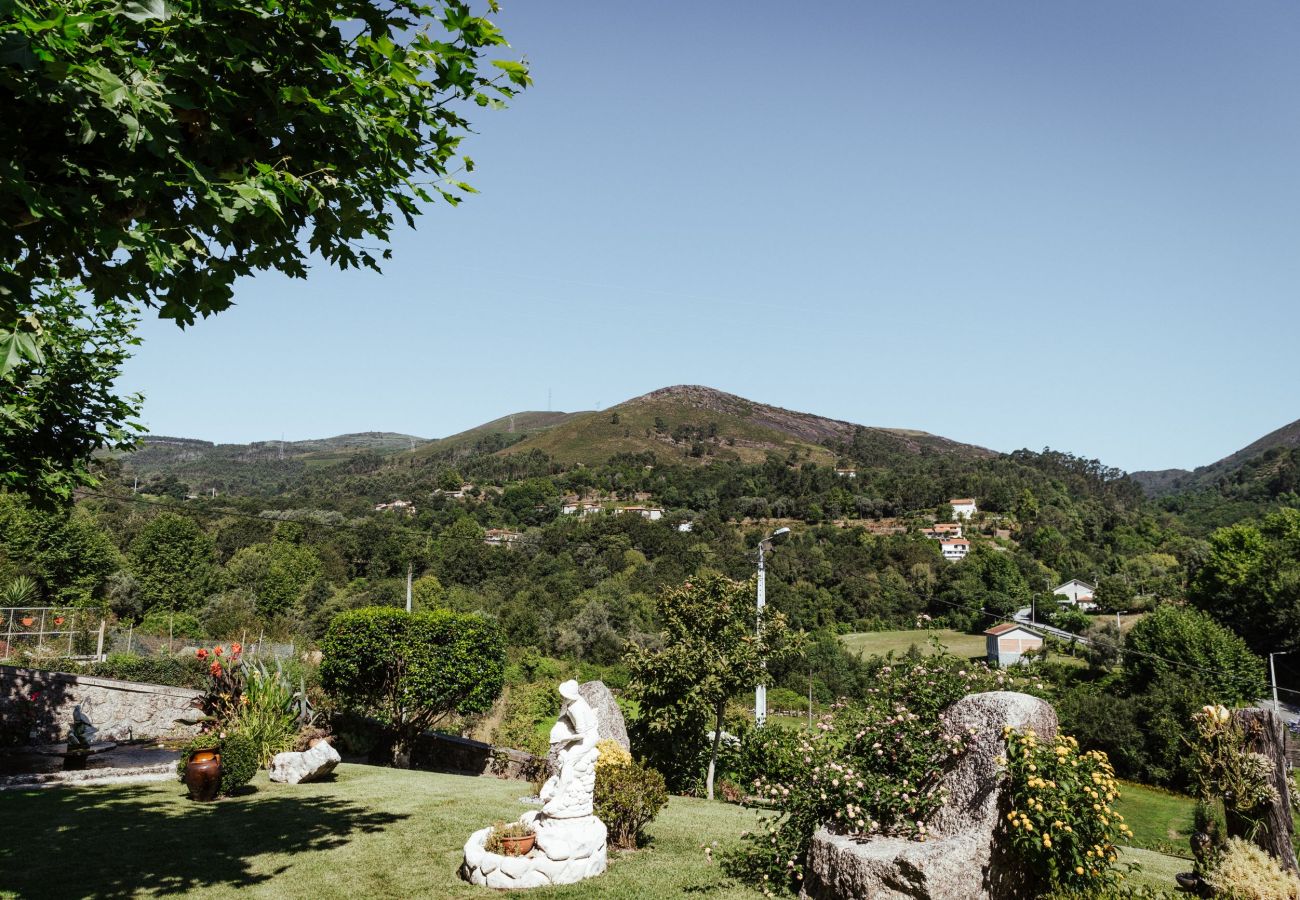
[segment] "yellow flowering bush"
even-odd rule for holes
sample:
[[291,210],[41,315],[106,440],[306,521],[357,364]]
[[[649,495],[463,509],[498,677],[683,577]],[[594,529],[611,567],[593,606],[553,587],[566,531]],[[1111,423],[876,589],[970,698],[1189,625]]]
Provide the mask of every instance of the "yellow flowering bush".
[[607,772],[612,767],[627,765],[633,761],[629,752],[616,741],[611,739],[603,739],[597,742],[598,757],[596,764],[597,780],[603,772]]
[[1044,741],[1031,730],[1021,732],[1008,727],[1005,732],[1011,805],[1005,819],[1012,846],[1045,881],[1056,889],[1093,890],[1123,879],[1116,866],[1118,856],[1117,843],[1133,835],[1113,805],[1120,795],[1114,773],[1105,753],[1094,751],[1081,753],[1075,738],[1062,736]]

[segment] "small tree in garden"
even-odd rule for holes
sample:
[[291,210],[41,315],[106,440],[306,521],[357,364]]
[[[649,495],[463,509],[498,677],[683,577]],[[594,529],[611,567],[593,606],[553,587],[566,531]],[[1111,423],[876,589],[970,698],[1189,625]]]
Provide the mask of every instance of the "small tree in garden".
[[784,616],[776,612],[764,616],[759,633],[755,633],[752,585],[711,573],[664,593],[658,602],[663,647],[653,650],[633,645],[624,658],[631,672],[630,690],[640,703],[640,715],[632,725],[640,746],[677,789],[699,773],[694,767],[703,749],[705,726],[712,720],[713,738],[709,752],[706,781],[707,798],[713,799],[713,781],[726,701],[741,691],[755,686],[764,675],[764,660],[777,661],[795,651]]
[[389,607],[371,607],[339,613],[332,621],[322,642],[321,680],[325,690],[350,707],[379,718],[390,727],[394,740],[393,764],[408,767],[419,735],[453,712],[467,714],[487,711],[502,690],[505,664],[504,641],[497,623],[484,617],[442,610],[412,613]]

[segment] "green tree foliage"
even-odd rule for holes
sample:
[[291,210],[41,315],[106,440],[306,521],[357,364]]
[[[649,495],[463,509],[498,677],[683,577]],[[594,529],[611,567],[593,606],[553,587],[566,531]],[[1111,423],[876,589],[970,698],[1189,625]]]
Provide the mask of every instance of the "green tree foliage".
[[1223,624],[1242,634],[1256,651],[1261,653],[1300,648],[1300,510],[1285,508],[1267,515],[1257,523],[1241,523],[1217,531],[1210,537],[1210,550],[1190,579],[1187,599]]
[[[972,631],[980,631],[999,617],[1005,617],[1030,604],[1031,592],[1023,574],[1009,555],[984,546],[977,546],[965,559],[955,565],[956,575],[943,593],[948,607],[936,610],[956,623]],[[964,621],[959,622],[952,607],[964,607]]]
[[[70,497],[71,488],[87,482],[86,465],[92,449],[120,445],[139,400],[116,398],[112,387],[129,342],[129,304],[143,303],[183,325],[230,306],[234,279],[267,270],[305,279],[311,254],[336,267],[378,268],[397,220],[413,225],[424,204],[440,197],[454,205],[474,189],[459,178],[474,165],[461,151],[469,107],[498,107],[531,82],[525,64],[487,57],[507,43],[497,26],[459,0],[375,4],[365,0],[203,0],[9,0],[0,19],[0,88],[5,98],[5,124],[0,137],[0,375],[0,472],[4,483],[46,499]],[[68,313],[84,298],[81,322]]]
[[454,170],[473,168],[459,148],[470,128],[463,109],[498,105],[530,82],[524,64],[484,57],[507,42],[498,27],[457,0],[376,4],[363,0],[306,0],[288,6],[273,0],[131,0],[121,7],[93,0],[11,0],[0,26],[7,120],[0,146],[0,222],[0,296],[10,311],[48,283],[52,266],[62,278],[78,280],[96,303],[146,301],[182,324],[229,307],[233,280],[263,269],[305,278],[309,252],[338,267],[379,265],[370,247],[387,240],[398,217],[410,223],[437,194],[454,203],[473,188],[455,180]]
[[202,603],[213,583],[214,571],[211,539],[191,518],[171,513],[162,513],[149,522],[132,543],[129,554],[131,569],[138,582],[145,613],[155,608],[167,610],[192,610]]
[[1126,637],[1124,671],[1130,689],[1138,693],[1158,677],[1196,678],[1204,684],[1215,701],[1229,706],[1253,701],[1265,695],[1264,662],[1252,653],[1244,640],[1203,612],[1170,604],[1164,604],[1135,624]]
[[15,496],[0,494],[0,575],[27,575],[36,581],[39,596],[52,605],[91,605],[102,598],[108,577],[120,566],[120,557],[108,535],[85,510],[69,509],[44,510],[32,508]]
[[765,614],[759,634],[754,631],[752,583],[734,581],[718,574],[706,574],[662,595],[658,608],[661,625],[661,646],[655,649],[632,645],[624,659],[631,673],[630,690],[641,706],[633,726],[638,748],[678,788],[699,775],[692,763],[700,757],[709,724],[714,730],[708,755],[706,789],[708,798],[713,799],[713,782],[726,702],[740,691],[753,687],[764,677],[763,660],[784,658],[794,650],[784,616],[776,611]]
[[[0,488],[21,492],[45,506],[70,500],[74,489],[99,483],[90,470],[91,453],[98,449],[124,449],[133,443],[141,397],[119,397],[114,387],[131,348],[139,342],[133,335],[135,318],[130,308],[113,300],[85,311],[68,291],[56,291],[25,310],[20,326],[11,327],[17,312],[4,315],[5,305],[0,294]],[[4,188],[0,185],[0,207],[4,202]]]
[[502,690],[505,664],[503,635],[495,622],[483,617],[444,610],[410,613],[387,607],[371,607],[342,613],[333,619],[322,642],[322,686],[344,704],[361,712],[377,716],[390,727],[394,741],[393,758],[396,765],[408,765],[418,736],[451,713],[471,714],[487,711]]
[[312,548],[284,539],[277,539],[269,543],[244,548],[235,553],[226,567],[227,584],[233,589],[245,591],[254,598],[258,613],[265,616],[301,612],[305,595],[322,573],[321,562]]

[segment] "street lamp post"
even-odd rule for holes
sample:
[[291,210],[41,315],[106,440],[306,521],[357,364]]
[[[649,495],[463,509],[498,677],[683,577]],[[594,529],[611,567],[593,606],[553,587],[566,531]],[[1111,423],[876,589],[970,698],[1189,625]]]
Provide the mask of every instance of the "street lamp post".
[[1277,681],[1275,672],[1274,659],[1275,656],[1286,655],[1293,651],[1281,651],[1269,653],[1269,665],[1273,704],[1274,711],[1280,715],[1280,705],[1278,695]]
[[[789,534],[790,530],[787,526],[776,530],[770,535],[759,542],[757,550],[757,588],[756,611],[756,635],[761,641],[762,631],[762,616],[765,605],[765,549],[771,549],[776,540]],[[755,726],[762,727],[766,722],[766,685],[760,682],[755,689]],[[766,664],[764,659],[764,669]]]

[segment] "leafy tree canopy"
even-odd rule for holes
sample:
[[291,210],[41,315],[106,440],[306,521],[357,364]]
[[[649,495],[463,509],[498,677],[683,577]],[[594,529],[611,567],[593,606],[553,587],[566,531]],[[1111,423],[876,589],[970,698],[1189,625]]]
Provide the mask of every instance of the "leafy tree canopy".
[[1265,695],[1264,662],[1251,652],[1245,641],[1207,615],[1195,609],[1165,603],[1138,622],[1127,635],[1125,645],[1124,671],[1130,690],[1141,691],[1156,678],[1168,675],[1185,679],[1194,678],[1206,686],[1215,702],[1230,704],[1253,701]]
[[321,672],[323,686],[347,705],[387,721],[394,735],[394,762],[407,765],[417,737],[452,712],[467,714],[488,711],[503,687],[505,663],[504,641],[497,623],[485,617],[442,610],[411,613],[388,607],[371,607],[340,613],[331,622],[321,646],[323,657]]

